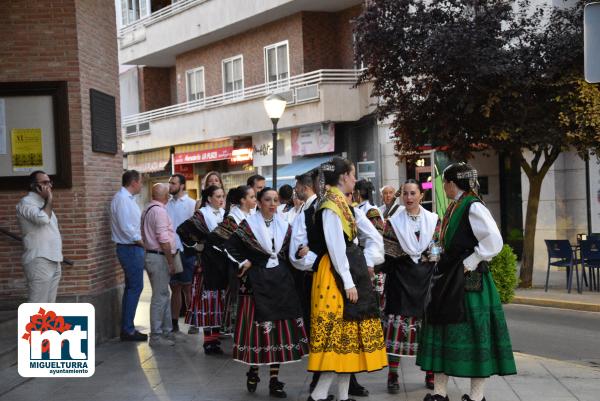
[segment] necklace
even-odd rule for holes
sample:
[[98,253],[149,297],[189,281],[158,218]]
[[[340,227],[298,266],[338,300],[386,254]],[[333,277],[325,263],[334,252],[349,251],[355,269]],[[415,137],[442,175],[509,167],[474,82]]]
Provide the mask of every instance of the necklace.
[[269,219],[264,219],[265,223],[267,227],[271,227],[270,226],[273,221],[273,218]]

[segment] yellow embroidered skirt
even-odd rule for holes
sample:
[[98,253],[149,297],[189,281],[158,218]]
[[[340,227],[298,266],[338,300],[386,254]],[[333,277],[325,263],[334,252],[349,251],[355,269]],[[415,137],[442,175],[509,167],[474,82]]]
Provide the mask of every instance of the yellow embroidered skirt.
[[371,318],[360,321],[348,321],[343,319],[344,296],[337,287],[332,271],[333,267],[328,255],[324,255],[319,264],[318,270],[313,278],[311,297],[311,322],[310,351],[308,363],[308,371],[327,371],[339,373],[348,373],[369,372],[379,370],[387,365],[387,356],[382,327],[380,319]]

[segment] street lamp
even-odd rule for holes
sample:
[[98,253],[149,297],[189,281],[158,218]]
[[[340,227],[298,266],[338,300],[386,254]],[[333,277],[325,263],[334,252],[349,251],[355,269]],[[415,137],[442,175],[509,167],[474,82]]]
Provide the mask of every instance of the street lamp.
[[272,182],[273,188],[277,189],[277,124],[283,113],[288,102],[278,94],[272,94],[264,99],[264,106],[267,114],[273,124],[273,130],[272,134],[273,148],[272,171]]

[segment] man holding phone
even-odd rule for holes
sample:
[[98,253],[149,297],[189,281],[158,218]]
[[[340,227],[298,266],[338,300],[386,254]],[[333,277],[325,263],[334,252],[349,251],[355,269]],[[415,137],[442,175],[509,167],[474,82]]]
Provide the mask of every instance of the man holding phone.
[[53,211],[53,205],[52,182],[45,172],[38,170],[30,174],[29,193],[16,205],[17,217],[22,231],[24,252],[22,258],[23,265],[28,287],[28,303],[52,303],[56,301],[57,290],[61,275],[61,263],[63,259],[62,250],[62,241],[56,216]]

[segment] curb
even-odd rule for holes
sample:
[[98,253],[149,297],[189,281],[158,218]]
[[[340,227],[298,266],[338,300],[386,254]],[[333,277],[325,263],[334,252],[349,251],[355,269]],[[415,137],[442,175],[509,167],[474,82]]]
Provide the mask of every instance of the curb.
[[600,312],[600,304],[567,301],[551,299],[538,298],[518,296],[515,296],[511,303],[517,304],[557,308],[591,312]]

